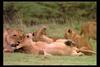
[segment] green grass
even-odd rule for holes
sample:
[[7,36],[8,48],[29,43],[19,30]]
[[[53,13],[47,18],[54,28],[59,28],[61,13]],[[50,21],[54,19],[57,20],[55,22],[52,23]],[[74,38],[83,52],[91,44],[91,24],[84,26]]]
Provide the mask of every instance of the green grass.
[[8,54],[10,53],[5,53],[4,56],[3,61],[4,59],[4,65],[96,65],[96,55],[90,56],[49,56],[45,58],[43,55],[36,55],[28,54],[18,53],[14,53]]
[[[11,16],[8,15],[8,17],[12,17],[14,19],[9,21],[11,22],[11,24],[7,24],[10,22],[5,22],[4,24],[4,28],[10,27],[11,28],[18,28],[22,29],[24,33],[33,32],[40,27],[45,24],[47,27],[47,34],[49,37],[53,37],[64,38],[64,30],[67,28],[73,28],[77,30],[80,34],[80,27],[84,22],[85,21],[89,20],[96,19],[96,11],[95,6],[96,8],[96,2],[86,3],[76,3],[72,2],[68,3],[63,3],[64,8],[56,2],[49,3],[43,2],[45,3],[39,2],[34,3],[32,2],[29,3],[23,2],[24,3],[18,2],[19,3],[15,2],[14,4],[6,2],[4,2],[4,12],[8,12],[11,13]],[[58,56],[50,56],[47,58],[43,58],[45,57],[41,55],[39,56],[35,55],[35,56],[31,54],[15,53],[4,53],[4,55],[3,59],[4,65],[52,65],[50,64],[55,65],[96,65],[96,55],[90,56]],[[96,46],[97,46],[96,40],[94,40],[90,39],[89,41],[93,47],[94,50],[96,50]],[[30,21],[32,21],[38,24],[38,25],[29,24],[32,22]],[[61,24],[63,20],[67,20],[63,23],[65,24]],[[15,11],[15,13],[12,13],[12,9],[13,10]],[[11,8],[10,5],[12,5],[14,6],[14,8],[11,6]],[[11,12],[8,11],[6,11],[10,9]],[[91,10],[91,6],[92,8],[94,10]],[[4,17],[5,16],[6,13],[4,13]],[[61,10],[65,10],[64,12]],[[14,18],[13,17],[13,15],[15,15]],[[65,13],[64,14],[64,15],[61,14]],[[63,17],[66,16],[66,18]],[[18,11],[17,13],[16,10]],[[46,18],[49,17],[48,19]],[[75,10],[77,11],[74,11]],[[41,16],[43,17],[40,17]],[[18,18],[19,17],[21,18]],[[60,24],[57,24],[58,23]]]
[[[10,15],[13,19],[13,15],[17,14],[15,15],[20,16],[23,21],[26,21],[23,23],[25,23],[29,24],[31,21],[32,20],[37,23],[54,23],[52,22],[62,23],[62,22],[64,18],[62,17],[66,16],[65,20],[67,21],[63,23],[69,22],[75,20],[83,20],[96,19],[96,2],[59,2],[61,3],[57,2],[49,2],[51,3],[45,2],[3,2],[3,6],[4,6],[3,8],[4,12],[7,12],[3,14],[6,15],[10,13],[11,14],[7,16],[10,17]],[[12,23],[17,20],[19,19],[16,16],[15,20],[14,18]],[[50,21],[47,21],[48,19],[47,20],[48,16]],[[13,11],[14,9],[14,12],[11,12]],[[9,10],[10,10],[10,11],[6,11]],[[20,23],[19,21],[18,23]],[[60,5],[61,4],[63,5]]]

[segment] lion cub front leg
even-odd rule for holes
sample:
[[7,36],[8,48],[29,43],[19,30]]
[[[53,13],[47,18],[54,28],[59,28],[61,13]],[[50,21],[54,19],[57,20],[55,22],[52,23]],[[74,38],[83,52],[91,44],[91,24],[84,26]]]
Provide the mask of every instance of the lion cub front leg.
[[48,54],[43,48],[44,56],[52,56],[49,52]]

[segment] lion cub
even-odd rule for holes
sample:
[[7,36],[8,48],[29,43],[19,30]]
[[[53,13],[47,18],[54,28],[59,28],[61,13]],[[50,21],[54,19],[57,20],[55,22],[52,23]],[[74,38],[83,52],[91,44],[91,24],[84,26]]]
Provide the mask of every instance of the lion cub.
[[21,38],[23,34],[21,30],[19,29],[17,29],[7,28],[3,30],[3,51],[6,52],[14,52],[14,46],[19,43],[17,42],[22,39]]
[[75,43],[76,41],[77,45],[75,45],[78,49],[79,47],[79,51],[84,53],[86,55],[91,55],[95,53],[93,50],[91,45],[82,37],[74,30],[72,29],[66,29],[65,32],[64,37],[67,39],[72,39]]
[[80,34],[85,37],[88,37],[88,39],[91,38],[95,40],[96,40],[96,22],[88,22],[84,24],[81,26],[81,33]]
[[45,42],[41,41],[37,41],[37,42],[32,41],[32,38],[29,36],[27,35],[23,37],[23,39],[17,47],[16,45],[16,49],[23,48],[24,52],[27,53],[37,54],[48,55],[64,55],[69,56],[67,55],[75,56],[79,56],[84,54],[80,52],[76,52],[79,50],[75,47],[70,46],[75,42],[73,42],[70,40],[66,40],[64,44],[64,40],[63,42],[61,41],[62,42],[58,41],[60,42],[56,41],[58,42],[53,42],[49,44]]

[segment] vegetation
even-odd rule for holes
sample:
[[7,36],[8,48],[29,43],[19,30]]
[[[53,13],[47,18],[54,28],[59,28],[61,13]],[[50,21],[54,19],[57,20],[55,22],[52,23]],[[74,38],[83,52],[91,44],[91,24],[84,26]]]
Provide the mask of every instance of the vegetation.
[[[3,10],[4,10],[3,14],[4,28],[11,27],[9,28],[14,28],[14,27],[22,29],[24,33],[25,32],[26,33],[35,31],[35,30],[44,25],[48,26],[47,27],[47,35],[50,37],[56,37],[63,38],[64,36],[64,30],[67,28],[73,28],[77,30],[80,34],[80,31],[81,25],[87,21],[97,20],[96,19],[96,2],[3,2]],[[96,65],[96,55],[90,56],[75,56],[77,57],[69,56],[52,56],[45,58],[43,57],[45,56],[33,56],[32,54],[14,53],[9,54],[9,53],[4,54],[4,65]],[[93,47],[94,50],[96,50],[96,40],[94,40],[90,39],[89,41]]]
[[74,22],[74,21],[78,21],[95,20],[96,18],[96,2],[4,2],[4,9],[3,7],[4,13],[4,21],[10,23],[23,23],[27,25],[39,24],[44,23],[61,23],[59,24]]
[[97,64],[96,59],[96,55],[90,56],[79,56],[81,57],[77,56],[73,57],[74,56],[51,56],[45,57],[42,55],[35,55],[35,56],[31,54],[16,53],[12,53],[12,54],[7,53],[5,54],[4,55],[4,65],[72,65],[70,66],[75,65],[96,65]]

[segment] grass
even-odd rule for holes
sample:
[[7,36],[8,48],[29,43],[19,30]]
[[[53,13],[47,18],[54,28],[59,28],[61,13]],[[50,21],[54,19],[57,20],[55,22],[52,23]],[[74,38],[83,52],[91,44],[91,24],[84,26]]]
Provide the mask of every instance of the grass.
[[[35,3],[31,2],[25,3],[27,2],[20,3],[19,1],[17,4],[17,2],[13,4],[13,3],[4,2],[4,17],[8,12],[8,14],[10,13],[12,14],[7,16],[10,17],[6,19],[11,19],[11,17],[14,19],[9,21],[11,21],[11,24],[4,24],[4,28],[8,27],[13,28],[18,28],[22,29],[24,33],[33,32],[37,29],[43,25],[42,23],[47,23],[49,24],[45,24],[47,27],[47,34],[49,37],[53,37],[64,38],[64,30],[67,28],[73,28],[80,32],[80,27],[83,23],[81,22],[91,19],[96,19],[96,11],[95,6],[96,8],[96,2],[92,3],[76,3],[72,2],[68,3],[67,2],[62,4],[62,6],[60,5],[56,2],[49,3],[43,2],[45,3],[37,2]],[[4,53],[3,61],[4,65],[96,65],[96,55],[90,56],[58,56],[52,56],[45,58],[41,55],[39,56],[30,54],[16,53]],[[94,50],[96,50],[96,40],[94,40],[90,39],[89,41],[93,47]],[[35,23],[40,24],[38,25],[34,25],[32,27],[30,23],[33,21]],[[56,24],[58,23],[62,23],[63,20],[67,20],[63,23],[65,24]],[[12,6],[10,7],[11,4],[14,5],[14,9]],[[94,9],[92,10],[91,11],[91,6]],[[66,18],[62,17],[65,16],[66,16]],[[14,15],[16,16],[13,17],[13,15]],[[64,15],[61,14],[65,13],[64,14]],[[88,7],[88,11],[87,9]],[[10,8],[10,12],[9,10]],[[5,18],[4,20],[6,20]],[[64,10],[66,11],[63,11]],[[74,11],[75,10],[77,11]],[[27,25],[24,25],[25,24]]]
[[16,53],[10,53],[12,54],[7,53],[5,54],[4,55],[4,59],[3,57],[4,61],[4,65],[96,65],[96,55],[90,56],[73,56],[75,57],[71,56],[50,56],[46,58],[42,55],[34,55],[30,54]]
[[[12,54],[8,53],[4,53],[4,58],[3,56],[4,64],[5,65],[96,65],[97,61],[96,63],[96,55],[90,56],[73,56],[75,57],[71,56],[52,56],[45,58],[43,58],[45,57],[41,55],[39,56],[30,54],[16,53],[10,53]],[[82,23],[77,22],[75,23],[71,24],[73,25],[67,24],[67,23],[62,25],[60,24],[54,24],[56,23],[52,24],[45,24],[47,27],[47,35],[51,37],[58,37],[63,38],[64,32],[65,29],[68,28],[73,28],[77,30],[79,33],[80,31],[79,32],[80,28],[80,27]],[[42,24],[40,25],[32,26],[28,27],[24,25],[23,25],[19,28],[22,28],[24,32],[27,32],[25,33],[35,31],[37,28],[42,26]],[[89,41],[93,47],[94,50],[96,50],[96,40],[94,40],[90,39]],[[8,24],[4,25],[4,27],[17,27],[17,25],[6,25]]]

